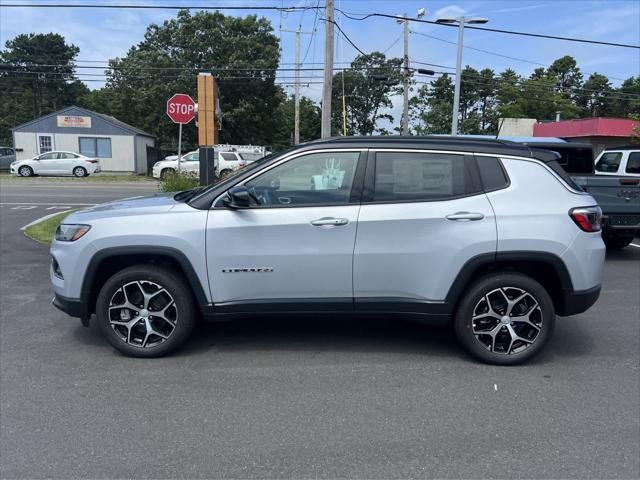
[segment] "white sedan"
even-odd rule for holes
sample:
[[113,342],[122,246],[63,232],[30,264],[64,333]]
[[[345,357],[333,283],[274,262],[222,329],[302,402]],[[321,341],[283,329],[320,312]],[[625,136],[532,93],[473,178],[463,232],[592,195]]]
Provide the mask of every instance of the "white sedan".
[[84,177],[88,175],[100,172],[100,165],[98,159],[84,156],[77,153],[65,151],[53,151],[41,154],[31,159],[16,161],[10,164],[10,173],[25,177],[36,175],[72,175],[76,177]]

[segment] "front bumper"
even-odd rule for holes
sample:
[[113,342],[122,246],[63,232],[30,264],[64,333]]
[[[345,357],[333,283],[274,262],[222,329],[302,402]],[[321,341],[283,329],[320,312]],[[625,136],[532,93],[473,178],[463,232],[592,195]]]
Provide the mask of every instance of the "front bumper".
[[80,318],[83,325],[88,327],[90,316],[87,311],[86,305],[79,299],[68,298],[56,293],[52,299],[52,303],[56,308],[72,317]]

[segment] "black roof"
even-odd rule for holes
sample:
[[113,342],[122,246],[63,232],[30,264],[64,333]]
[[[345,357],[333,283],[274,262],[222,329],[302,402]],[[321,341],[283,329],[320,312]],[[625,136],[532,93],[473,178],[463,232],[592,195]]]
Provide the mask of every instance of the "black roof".
[[316,148],[325,146],[329,148],[338,146],[363,147],[380,147],[384,146],[398,148],[414,148],[418,147],[439,150],[453,150],[463,152],[527,156],[547,162],[557,159],[557,155],[552,152],[508,140],[485,138],[474,138],[459,136],[412,136],[391,135],[387,136],[358,136],[336,137],[311,141],[298,146]]

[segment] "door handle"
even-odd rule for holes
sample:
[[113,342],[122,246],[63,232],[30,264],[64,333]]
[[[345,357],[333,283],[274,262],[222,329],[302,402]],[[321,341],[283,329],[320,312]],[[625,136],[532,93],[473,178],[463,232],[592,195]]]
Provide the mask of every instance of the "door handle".
[[324,227],[337,226],[342,226],[348,224],[348,219],[344,218],[325,217],[311,221],[311,225],[316,226]]
[[473,221],[482,220],[485,216],[481,213],[465,212],[455,212],[457,213],[447,215],[446,217],[448,220],[467,221]]

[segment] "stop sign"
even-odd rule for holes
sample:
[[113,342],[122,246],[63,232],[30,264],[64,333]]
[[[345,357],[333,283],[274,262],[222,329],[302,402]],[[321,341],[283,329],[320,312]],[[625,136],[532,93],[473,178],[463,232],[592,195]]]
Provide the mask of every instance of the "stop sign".
[[196,111],[196,104],[190,96],[185,94],[174,94],[167,102],[167,114],[173,122],[184,124],[189,123],[194,118]]

